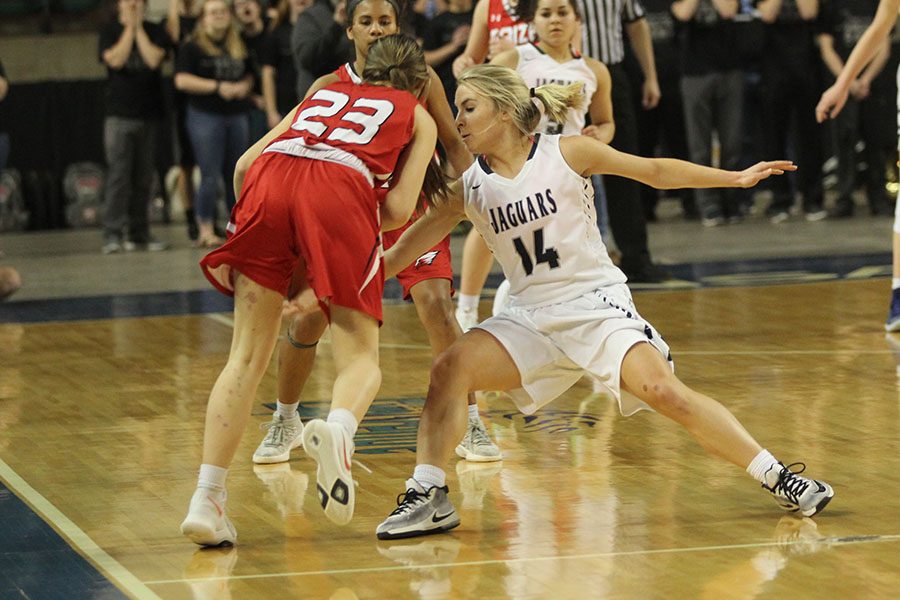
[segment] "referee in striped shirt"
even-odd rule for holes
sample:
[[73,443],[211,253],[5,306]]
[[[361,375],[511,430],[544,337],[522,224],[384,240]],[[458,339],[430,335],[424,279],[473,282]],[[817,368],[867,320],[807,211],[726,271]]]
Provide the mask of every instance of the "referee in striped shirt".
[[[638,154],[637,125],[632,98],[633,91],[622,63],[624,59],[623,33],[627,35],[645,78],[641,91],[643,109],[652,109],[659,103],[660,95],[649,27],[644,16],[645,12],[639,0],[578,0],[583,20],[583,53],[599,60],[607,66],[611,74],[613,113],[616,131],[611,146],[623,152]],[[641,201],[639,184],[633,180],[611,176],[604,176],[610,224],[613,236],[622,254],[621,268],[632,283],[656,283],[670,278],[665,271],[652,263],[648,249],[646,223]]]

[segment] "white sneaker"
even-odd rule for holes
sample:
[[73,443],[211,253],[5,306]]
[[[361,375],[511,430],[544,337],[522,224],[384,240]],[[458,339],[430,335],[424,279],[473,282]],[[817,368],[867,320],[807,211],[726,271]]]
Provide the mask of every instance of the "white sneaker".
[[230,520],[225,514],[224,504],[225,506],[224,495],[221,501],[213,498],[209,490],[198,488],[191,499],[187,516],[181,525],[181,532],[195,543],[202,546],[216,546],[235,543],[237,536],[235,528]]
[[354,483],[351,473],[351,459],[354,449],[353,441],[343,427],[336,423],[328,423],[320,419],[314,419],[306,425],[303,432],[303,445],[307,454],[318,463],[317,476],[317,489],[320,503],[327,517],[336,524],[343,525],[349,523],[353,515],[355,499]]
[[[822,481],[807,478],[800,475],[805,469],[805,465],[801,463],[794,463],[786,466],[781,463],[777,463],[765,473],[766,482],[761,485],[773,494],[775,501],[785,510],[791,512],[797,512],[806,517],[810,517],[823,510],[833,497],[834,493],[830,485]],[[799,467],[797,471],[790,470],[795,466]]]
[[498,287],[494,297],[492,309],[492,315],[495,316],[504,311],[509,303],[509,296],[511,284],[507,279],[504,279]]
[[466,332],[478,324],[478,312],[477,308],[465,308],[457,307],[455,314],[456,318],[463,332]]
[[470,418],[468,421],[467,431],[463,439],[456,448],[456,454],[460,457],[472,462],[490,462],[502,460],[502,455],[500,449],[490,438],[480,418]]
[[267,428],[268,432],[254,453],[252,459],[255,464],[269,464],[289,461],[291,450],[298,447],[302,444],[302,436],[303,426],[298,414],[289,419],[282,418],[280,414],[276,412],[269,423],[263,423],[262,427]]

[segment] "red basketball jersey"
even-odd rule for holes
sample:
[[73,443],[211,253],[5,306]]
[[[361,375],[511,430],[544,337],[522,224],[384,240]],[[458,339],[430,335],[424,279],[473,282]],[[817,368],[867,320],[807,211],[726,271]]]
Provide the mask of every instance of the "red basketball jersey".
[[290,129],[277,138],[267,147],[266,152],[278,152],[344,164],[359,171],[370,180],[387,178],[394,170],[400,153],[409,142],[412,136],[416,98],[410,93],[389,87],[339,81],[318,90],[301,103]]
[[512,40],[516,45],[520,45],[531,42],[536,39],[533,29],[529,23],[521,21],[513,8],[509,5],[508,0],[489,0],[488,19],[488,27],[489,37],[491,41],[504,38]]

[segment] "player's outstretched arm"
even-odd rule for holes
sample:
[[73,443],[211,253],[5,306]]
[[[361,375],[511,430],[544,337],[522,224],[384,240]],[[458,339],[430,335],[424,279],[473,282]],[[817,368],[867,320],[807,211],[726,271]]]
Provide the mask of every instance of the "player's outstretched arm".
[[400,236],[399,240],[386,252],[384,257],[385,269],[385,278],[390,278],[411,264],[421,255],[444,239],[465,216],[462,193],[461,180],[457,180],[450,184],[450,194],[446,199],[429,207],[425,214]]
[[789,160],[761,162],[743,171],[727,171],[675,159],[652,159],[640,157],[618,151],[586,135],[560,138],[560,147],[564,158],[572,169],[583,176],[594,174],[608,174],[630,178],[659,189],[735,187],[752,187],[762,180],[774,175],[780,175],[787,171],[794,171],[797,167]]

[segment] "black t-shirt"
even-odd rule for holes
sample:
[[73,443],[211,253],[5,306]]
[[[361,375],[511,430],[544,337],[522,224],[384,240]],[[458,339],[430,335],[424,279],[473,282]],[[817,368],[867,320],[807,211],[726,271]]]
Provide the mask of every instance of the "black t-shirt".
[[[113,69],[107,66],[108,77],[105,94],[107,115],[130,118],[157,118],[163,115],[163,103],[160,68],[150,69],[142,59],[135,40],[128,59],[121,69]],[[103,53],[118,42],[124,30],[124,26],[117,21],[108,24],[100,30],[98,52],[101,63]],[[153,44],[167,51],[171,45],[168,35],[162,27],[154,23],[144,21],[142,25],[147,35]]]
[[[219,81],[234,82],[239,81],[252,71],[249,58],[241,59],[232,58],[224,49],[223,45],[219,45],[220,54],[216,56],[209,55],[191,39],[181,46],[176,61],[176,73],[183,72],[189,73],[205,79],[214,79]],[[249,99],[237,100],[225,100],[215,92],[210,94],[188,94],[188,103],[198,109],[208,112],[222,114],[234,114],[249,110],[251,105]]]
[[245,34],[242,31],[241,36],[247,49],[254,78],[254,94],[261,95],[261,75],[262,57],[265,52],[266,46],[270,43],[269,39],[270,35],[265,29],[254,35]]
[[855,45],[872,21],[877,10],[878,0],[831,0],[823,5],[821,9],[823,32],[834,36],[834,48],[842,60],[846,61]]
[[815,44],[815,35],[819,27],[819,19],[805,20],[801,17],[796,0],[782,0],[781,9],[774,23],[765,25],[765,50],[761,53],[762,61],[775,68],[788,70],[794,73],[808,74],[820,60],[818,50]]
[[[448,11],[440,14],[433,18],[425,31],[424,50],[436,50],[449,43],[458,27],[471,24],[474,11],[459,13],[453,13]],[[450,103],[452,107],[456,88],[456,80],[452,72],[452,64],[454,59],[464,52],[465,45],[461,45],[459,49],[446,60],[439,65],[432,65],[444,87]]]
[[690,21],[682,23],[678,31],[682,72],[685,75],[702,75],[741,68],[741,55],[735,48],[736,31],[734,21],[721,19],[711,0],[700,0],[696,13]]
[[[644,16],[650,29],[657,71],[660,79],[677,76],[679,71],[678,60],[678,46],[676,36],[679,24],[671,12],[671,0],[640,0],[646,12]],[[630,45],[626,45],[626,49],[630,49]]]
[[260,58],[263,65],[275,67],[276,100],[278,111],[283,115],[295,107],[298,102],[296,91],[297,75],[291,49],[291,37],[293,26],[290,22],[284,21],[268,35],[268,42],[261,50]]

